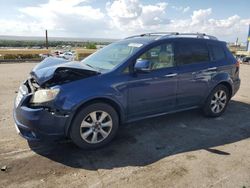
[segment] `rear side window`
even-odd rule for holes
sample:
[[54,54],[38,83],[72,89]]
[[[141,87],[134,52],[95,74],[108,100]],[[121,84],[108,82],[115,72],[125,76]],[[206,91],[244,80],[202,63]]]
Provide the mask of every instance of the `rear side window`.
[[218,45],[209,44],[208,46],[209,48],[210,54],[211,52],[211,57],[212,61],[217,61],[225,59],[226,57],[223,47]]
[[177,63],[180,65],[191,64],[204,62],[210,60],[208,50],[206,44],[201,42],[179,42],[177,48]]

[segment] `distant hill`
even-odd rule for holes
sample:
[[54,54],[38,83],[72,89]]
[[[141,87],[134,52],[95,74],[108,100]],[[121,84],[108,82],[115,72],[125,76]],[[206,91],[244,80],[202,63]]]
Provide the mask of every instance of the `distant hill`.
[[[120,39],[114,39],[96,38],[77,38],[59,37],[49,37],[49,41],[64,41],[81,42],[106,42],[110,43],[118,40]],[[12,36],[0,35],[0,40],[7,40],[24,41],[44,41],[45,39],[45,37],[41,37],[29,36],[31,37],[23,36]]]

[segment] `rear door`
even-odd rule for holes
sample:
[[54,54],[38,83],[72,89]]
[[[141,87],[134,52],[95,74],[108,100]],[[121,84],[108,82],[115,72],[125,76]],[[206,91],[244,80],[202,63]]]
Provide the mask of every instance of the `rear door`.
[[199,105],[208,91],[209,91],[208,86],[209,82],[211,79],[211,75],[217,69],[210,66],[210,58],[208,48],[206,43],[204,40],[194,39],[180,39],[176,44],[176,59],[178,66],[178,76],[177,99],[177,103],[179,108],[187,108],[193,106]]

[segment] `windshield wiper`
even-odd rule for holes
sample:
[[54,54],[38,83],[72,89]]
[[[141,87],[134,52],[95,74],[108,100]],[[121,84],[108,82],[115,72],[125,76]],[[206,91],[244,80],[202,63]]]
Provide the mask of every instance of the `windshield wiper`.
[[83,64],[86,65],[90,67],[96,71],[96,72],[101,73],[101,71],[97,69],[100,69],[98,68],[93,66],[86,63]]
[[92,66],[88,64],[84,63],[86,65],[94,69],[97,69]]

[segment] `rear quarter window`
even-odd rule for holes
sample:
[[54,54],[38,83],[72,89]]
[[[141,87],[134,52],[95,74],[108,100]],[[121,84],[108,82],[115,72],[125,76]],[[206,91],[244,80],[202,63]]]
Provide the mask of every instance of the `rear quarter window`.
[[177,49],[177,53],[176,57],[178,65],[182,65],[198,63],[205,62],[210,60],[208,50],[206,44],[202,42],[178,42]]
[[226,55],[224,50],[222,46],[213,44],[208,44],[208,46],[211,56],[211,60],[213,61],[217,61],[222,60],[226,58]]

